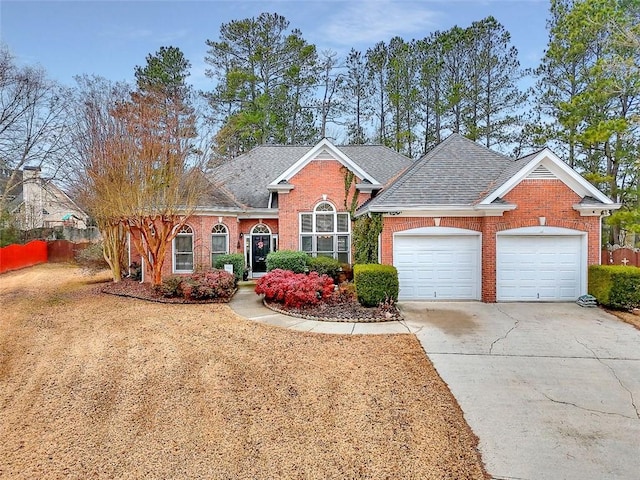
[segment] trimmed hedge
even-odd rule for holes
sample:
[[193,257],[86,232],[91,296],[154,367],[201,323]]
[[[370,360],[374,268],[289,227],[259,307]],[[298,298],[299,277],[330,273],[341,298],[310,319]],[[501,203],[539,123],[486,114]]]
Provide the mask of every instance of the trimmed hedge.
[[307,261],[308,267],[310,271],[315,271],[322,275],[323,274],[327,275],[335,279],[339,272],[341,267],[341,263],[336,259],[328,257],[322,256],[316,257],[309,257]]
[[278,269],[292,271],[295,273],[303,273],[308,271],[308,264],[309,256],[304,252],[288,250],[279,250],[281,251],[271,252],[267,255],[266,262],[268,272]]
[[217,257],[214,263],[214,268],[223,270],[225,264],[233,264],[233,271],[235,278],[236,283],[241,280],[243,276],[245,265],[244,255],[240,253],[236,254],[228,254]]
[[596,298],[599,304],[612,308],[630,310],[640,306],[640,267],[622,266],[593,265],[589,267],[588,284],[588,293]]
[[397,270],[395,267],[389,265],[371,264],[356,264],[354,267],[354,280],[357,298],[360,303],[364,306],[370,307],[377,306],[382,303],[391,300],[395,302],[398,298],[399,286]]

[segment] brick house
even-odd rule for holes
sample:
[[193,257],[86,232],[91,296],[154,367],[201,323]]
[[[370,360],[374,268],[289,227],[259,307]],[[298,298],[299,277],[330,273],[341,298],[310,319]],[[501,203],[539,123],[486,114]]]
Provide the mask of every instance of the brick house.
[[398,267],[401,299],[430,299],[500,301],[572,301],[587,292],[587,265],[600,264],[601,218],[618,206],[546,148],[515,161],[454,133],[414,164],[374,199],[360,209],[358,213],[381,212],[384,216],[380,253],[381,262]]
[[217,254],[243,252],[252,277],[264,275],[266,253],[278,249],[301,250],[313,255],[328,255],[347,263],[352,263],[352,224],[349,215],[350,206],[359,206],[356,216],[380,213],[384,218],[379,250],[380,262],[398,267],[401,299],[430,299],[500,301],[568,301],[586,293],[587,265],[599,263],[601,217],[618,206],[547,149],[513,161],[455,133],[415,162],[385,147],[370,145],[336,146],[326,138],[314,146],[260,146],[212,170],[211,180],[217,186],[215,196],[199,208],[175,239],[163,273],[189,273],[199,266],[208,267]]
[[303,250],[312,255],[327,255],[346,263],[352,263],[352,226],[348,207],[356,195],[355,205],[362,205],[411,164],[411,160],[388,148],[377,145],[353,145],[336,147],[330,140],[324,139],[314,146],[284,146],[262,145],[215,168],[210,173],[211,182],[215,187],[215,193],[192,216],[177,236],[163,265],[163,275],[189,273],[196,269],[210,267],[216,256],[227,253],[243,253],[252,278],[258,278],[266,272],[266,255],[273,250]]

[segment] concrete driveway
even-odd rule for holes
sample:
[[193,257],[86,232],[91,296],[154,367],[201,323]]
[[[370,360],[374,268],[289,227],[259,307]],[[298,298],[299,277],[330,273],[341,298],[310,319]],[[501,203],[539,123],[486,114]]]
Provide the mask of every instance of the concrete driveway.
[[480,449],[488,472],[496,479],[577,479],[640,479],[640,331],[595,308],[583,308],[573,304],[507,304],[402,302],[401,306],[409,329],[415,332],[432,362],[458,401],[469,424],[480,440]]

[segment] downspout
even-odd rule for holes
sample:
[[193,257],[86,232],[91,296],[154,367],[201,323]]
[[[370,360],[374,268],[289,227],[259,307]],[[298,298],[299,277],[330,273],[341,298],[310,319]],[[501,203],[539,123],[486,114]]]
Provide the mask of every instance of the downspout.
[[603,264],[602,263],[602,219],[604,215],[602,213],[599,217],[599,228],[598,232],[599,238],[598,262],[599,265]]

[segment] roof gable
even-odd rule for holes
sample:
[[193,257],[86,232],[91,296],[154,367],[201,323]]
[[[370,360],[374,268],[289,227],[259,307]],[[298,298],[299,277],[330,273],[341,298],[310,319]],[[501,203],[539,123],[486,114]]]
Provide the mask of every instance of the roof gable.
[[375,211],[398,210],[438,205],[473,205],[484,198],[495,180],[513,160],[490,150],[458,134],[452,134],[417,161],[378,195],[367,207]]
[[306,165],[315,160],[325,160],[329,159],[336,160],[362,180],[372,184],[381,186],[379,182],[364,170],[337,147],[331,143],[328,139],[324,138],[297,161],[275,179],[271,182],[270,186],[275,186],[280,183],[287,181],[303,169]]
[[[390,181],[411,164],[411,160],[387,147],[379,145],[345,145],[338,147],[332,145],[331,148],[317,148],[321,143],[315,146],[284,145],[262,145],[211,169],[207,174],[213,184],[225,186],[234,199],[246,209],[269,209],[270,187],[277,190],[283,186],[273,188],[281,181],[277,178],[284,178],[284,172],[293,171],[293,166],[315,149],[316,154],[311,159],[332,155],[335,149],[368,174],[363,179],[372,179],[384,184]],[[213,199],[204,206],[209,207],[216,204]],[[373,187],[380,188],[380,184]]]
[[545,149],[514,162],[513,168],[507,169],[494,190],[480,202],[480,205],[486,205],[504,196],[524,180],[529,179],[542,180],[546,179],[551,180],[556,179],[561,181],[581,197],[591,197],[606,205],[611,205],[615,203],[559,158],[549,148]]

